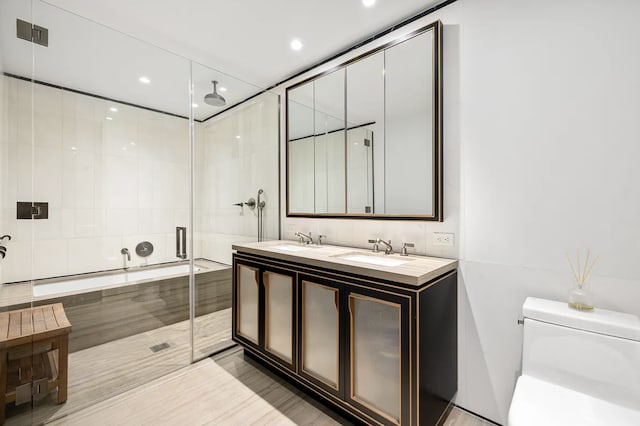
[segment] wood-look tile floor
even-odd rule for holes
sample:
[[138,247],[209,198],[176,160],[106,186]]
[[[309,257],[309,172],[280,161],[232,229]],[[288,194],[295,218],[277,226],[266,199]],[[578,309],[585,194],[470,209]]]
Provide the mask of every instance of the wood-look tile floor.
[[[54,425],[190,425],[341,425],[349,422],[312,398],[244,356],[241,348],[233,348],[214,357],[208,358],[139,387],[53,422]],[[490,424],[455,407],[446,421],[445,426],[482,426]]]
[[[184,321],[156,329],[75,352],[69,355],[69,381],[67,402],[59,405],[55,403],[56,393],[51,394],[41,401],[35,403],[32,410],[28,403],[17,407],[12,404],[7,404],[7,418],[5,424],[10,426],[17,425],[43,424],[96,404],[185,367],[191,363],[189,321]],[[231,309],[225,309],[214,313],[197,317],[194,322],[195,359],[201,358],[231,345]],[[168,347],[157,352],[151,351],[151,346],[167,343]]]

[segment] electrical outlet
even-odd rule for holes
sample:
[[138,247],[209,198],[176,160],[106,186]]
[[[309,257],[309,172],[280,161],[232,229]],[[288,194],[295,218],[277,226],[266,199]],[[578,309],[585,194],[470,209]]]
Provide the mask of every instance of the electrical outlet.
[[445,246],[454,246],[455,244],[455,234],[453,233],[435,232],[433,234],[433,243],[434,245]]

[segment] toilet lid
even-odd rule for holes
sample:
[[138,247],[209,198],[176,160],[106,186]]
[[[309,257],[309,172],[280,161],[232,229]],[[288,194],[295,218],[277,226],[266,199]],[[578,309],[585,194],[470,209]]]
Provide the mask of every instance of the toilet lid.
[[517,382],[508,417],[508,426],[537,426],[541,425],[552,426],[636,426],[640,425],[640,411],[621,406],[566,388],[528,376],[520,376]]

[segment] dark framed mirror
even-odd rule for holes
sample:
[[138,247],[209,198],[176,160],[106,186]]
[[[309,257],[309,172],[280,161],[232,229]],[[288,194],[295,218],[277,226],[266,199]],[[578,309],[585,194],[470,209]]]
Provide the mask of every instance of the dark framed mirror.
[[286,90],[286,185],[287,217],[376,218],[442,221],[442,24],[437,21],[429,25],[350,60],[326,72],[293,85]]

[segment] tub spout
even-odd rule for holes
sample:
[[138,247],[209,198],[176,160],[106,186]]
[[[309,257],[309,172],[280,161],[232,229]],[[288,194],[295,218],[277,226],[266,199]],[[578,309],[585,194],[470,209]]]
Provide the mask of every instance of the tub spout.
[[124,249],[120,250],[120,254],[123,256],[122,260],[124,263],[125,270],[127,267],[127,261],[131,262],[131,253],[130,253],[128,248],[122,248]]
[[126,255],[128,261],[131,261],[131,256],[129,250],[126,248],[122,248],[121,250],[121,254],[124,255]]

